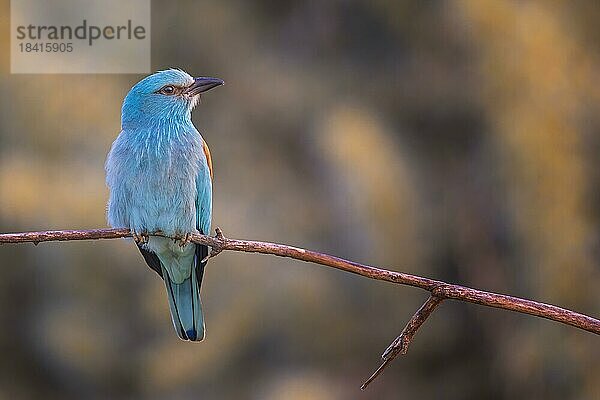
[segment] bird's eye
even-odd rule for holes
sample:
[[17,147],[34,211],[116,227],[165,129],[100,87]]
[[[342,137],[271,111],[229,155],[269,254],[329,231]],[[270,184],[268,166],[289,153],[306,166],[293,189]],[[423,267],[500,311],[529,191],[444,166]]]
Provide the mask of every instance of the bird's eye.
[[164,86],[159,92],[165,95],[170,95],[174,94],[175,90],[174,86],[170,85],[166,85],[168,86]]

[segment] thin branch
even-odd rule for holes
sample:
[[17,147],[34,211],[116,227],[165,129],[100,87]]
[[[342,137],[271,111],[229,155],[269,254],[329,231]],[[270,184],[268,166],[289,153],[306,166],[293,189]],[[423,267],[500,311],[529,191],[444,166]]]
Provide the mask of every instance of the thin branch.
[[400,354],[406,354],[414,336],[418,330],[427,319],[444,299],[431,294],[420,308],[415,313],[411,318],[400,334],[388,347],[382,355],[383,362],[363,384],[360,390],[365,390],[370,383],[379,376],[388,365]]
[[[451,299],[537,316],[568,325],[600,335],[600,320],[571,310],[548,304],[511,296],[476,289],[419,276],[374,267],[346,260],[333,256],[288,245],[256,241],[229,239],[218,228],[216,237],[195,234],[191,234],[191,242],[211,246],[211,258],[225,250],[275,255],[323,265],[377,280],[416,287],[430,292],[431,296],[415,314],[400,335],[384,354],[384,362],[367,382],[362,386],[366,387],[398,354],[404,354],[417,330],[442,300]],[[37,244],[41,242],[124,238],[133,236],[128,229],[97,229],[85,230],[48,231],[4,234],[0,234],[0,243],[21,243],[30,242]],[[156,231],[155,236],[166,236]]]

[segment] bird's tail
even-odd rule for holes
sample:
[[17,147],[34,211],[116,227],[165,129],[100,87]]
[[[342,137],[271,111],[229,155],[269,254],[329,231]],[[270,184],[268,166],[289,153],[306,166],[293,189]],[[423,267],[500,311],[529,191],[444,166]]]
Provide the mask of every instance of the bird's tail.
[[[204,266],[199,258],[201,252],[196,252],[194,259],[194,267],[189,278],[178,284],[172,281],[163,265],[162,267],[162,275],[165,283],[170,309],[172,320],[176,331],[180,339],[184,340],[197,341],[203,340],[205,332],[201,301],[200,298],[200,286],[202,278],[202,274]],[[198,272],[196,268],[202,269]]]

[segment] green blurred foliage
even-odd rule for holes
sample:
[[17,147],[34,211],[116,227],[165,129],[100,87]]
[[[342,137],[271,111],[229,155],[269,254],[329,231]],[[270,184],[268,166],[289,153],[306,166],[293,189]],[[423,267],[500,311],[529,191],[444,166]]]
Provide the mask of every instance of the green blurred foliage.
[[[228,85],[207,95],[193,116],[211,147],[215,168],[214,224],[231,236],[296,244],[367,263],[554,303],[594,315],[600,310],[599,284],[600,175],[597,168],[600,137],[598,37],[600,9],[596,2],[520,1],[229,1],[153,2],[152,23],[152,68],[180,67],[193,74],[223,77]],[[0,398],[203,398],[207,399],[486,398],[600,399],[600,347],[596,336],[543,320],[464,304],[447,303],[425,324],[406,357],[399,359],[363,394],[358,385],[378,363],[378,357],[425,297],[424,293],[276,257],[224,254],[209,263],[202,291],[207,319],[207,339],[199,345],[180,342],[172,330],[162,283],[144,264],[131,242],[119,241],[0,246]],[[120,102],[139,75],[9,75],[8,1],[1,2],[0,147],[0,231],[104,227],[105,221],[104,158],[119,130]]]

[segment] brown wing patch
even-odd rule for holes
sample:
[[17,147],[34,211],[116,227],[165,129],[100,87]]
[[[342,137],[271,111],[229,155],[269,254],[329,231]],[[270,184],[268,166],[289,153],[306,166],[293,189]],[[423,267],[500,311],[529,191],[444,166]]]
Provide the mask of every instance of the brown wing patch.
[[212,159],[209,148],[206,142],[206,141],[203,140],[203,150],[206,158],[210,173],[211,179],[212,181],[213,177],[213,174]]

